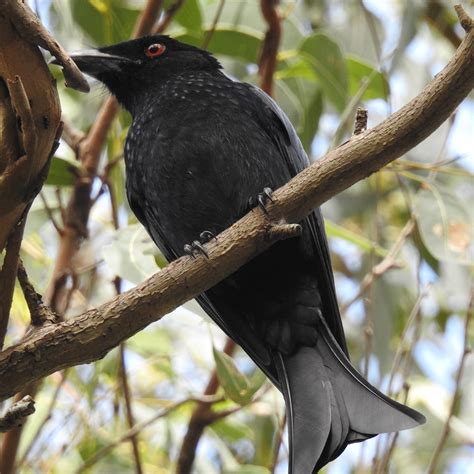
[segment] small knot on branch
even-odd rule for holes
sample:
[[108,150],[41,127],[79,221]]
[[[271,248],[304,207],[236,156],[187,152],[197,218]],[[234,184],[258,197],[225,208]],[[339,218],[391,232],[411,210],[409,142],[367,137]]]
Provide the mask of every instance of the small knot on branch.
[[271,241],[276,241],[283,240],[301,235],[302,231],[302,228],[300,224],[290,224],[283,222],[285,223],[280,223],[272,225],[269,230],[268,237]]
[[472,19],[460,4],[458,4],[454,6],[454,7],[461,25],[466,32],[467,34],[472,28],[474,23]]
[[29,394],[22,399],[20,401],[16,402],[9,407],[3,416],[0,417],[0,432],[6,432],[19,427],[23,425],[25,417],[29,416],[35,412],[35,403],[33,399]]
[[353,133],[354,135],[358,135],[365,131],[367,129],[368,113],[366,109],[359,107],[356,112],[354,131]]

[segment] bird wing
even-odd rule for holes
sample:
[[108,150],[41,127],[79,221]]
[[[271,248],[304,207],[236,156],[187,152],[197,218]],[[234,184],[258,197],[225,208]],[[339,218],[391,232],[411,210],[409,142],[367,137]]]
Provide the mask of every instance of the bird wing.
[[[323,314],[333,335],[348,358],[349,356],[338,306],[327,239],[324,227],[324,220],[318,207],[303,221],[302,225],[307,226],[310,230],[314,252],[315,267],[322,269],[318,274],[318,284],[321,290],[324,308]],[[261,126],[266,129],[268,134],[278,147],[285,162],[291,177],[295,176],[311,164],[293,127],[286,116],[277,104],[266,94],[255,86],[247,84],[248,88],[263,105],[259,109]]]
[[[234,311],[232,307],[218,300],[225,307],[217,309],[207,294],[203,293],[196,298],[197,301],[205,311],[223,331],[246,351],[273,382],[278,387],[278,380],[275,369],[271,364],[271,359],[270,354],[267,349],[263,344],[253,333],[250,329],[233,323],[240,320],[239,315],[231,316]],[[137,188],[133,193],[129,192],[127,187],[127,196],[131,209],[140,222],[144,225],[147,231],[154,241],[167,261],[171,262],[182,256],[182,249],[173,248],[172,244],[166,236],[161,227],[152,206],[149,205],[145,195],[139,193]],[[221,314],[226,314],[226,319],[222,318]]]

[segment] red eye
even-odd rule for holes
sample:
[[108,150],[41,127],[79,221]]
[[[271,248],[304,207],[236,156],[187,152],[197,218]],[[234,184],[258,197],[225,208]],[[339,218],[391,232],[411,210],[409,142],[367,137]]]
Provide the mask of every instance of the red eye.
[[155,43],[148,46],[145,50],[145,54],[149,57],[155,57],[159,56],[165,52],[166,48],[164,45],[159,43]]

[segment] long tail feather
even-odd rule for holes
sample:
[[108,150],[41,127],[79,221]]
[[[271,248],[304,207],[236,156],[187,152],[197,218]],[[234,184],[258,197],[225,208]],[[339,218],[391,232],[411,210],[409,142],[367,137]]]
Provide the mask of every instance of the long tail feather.
[[387,397],[366,381],[354,368],[338,345],[328,328],[324,320],[320,318],[318,342],[314,347],[304,347],[292,356],[285,356],[275,352],[273,356],[287,408],[290,449],[289,474],[310,474],[318,470],[341,453],[349,443],[365,440],[380,433],[394,432],[414,427],[425,422],[425,418],[418,412]]

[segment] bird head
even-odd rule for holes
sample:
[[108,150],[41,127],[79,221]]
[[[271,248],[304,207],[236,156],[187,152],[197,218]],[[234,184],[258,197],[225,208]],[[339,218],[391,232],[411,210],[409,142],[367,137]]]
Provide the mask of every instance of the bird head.
[[209,52],[162,35],[145,37],[91,50],[74,53],[70,55],[81,71],[96,78],[108,88],[126,108],[130,110],[137,99],[152,88],[156,91],[160,84],[170,79],[177,74],[181,74],[187,71],[210,70],[217,70],[221,68],[220,64]]

